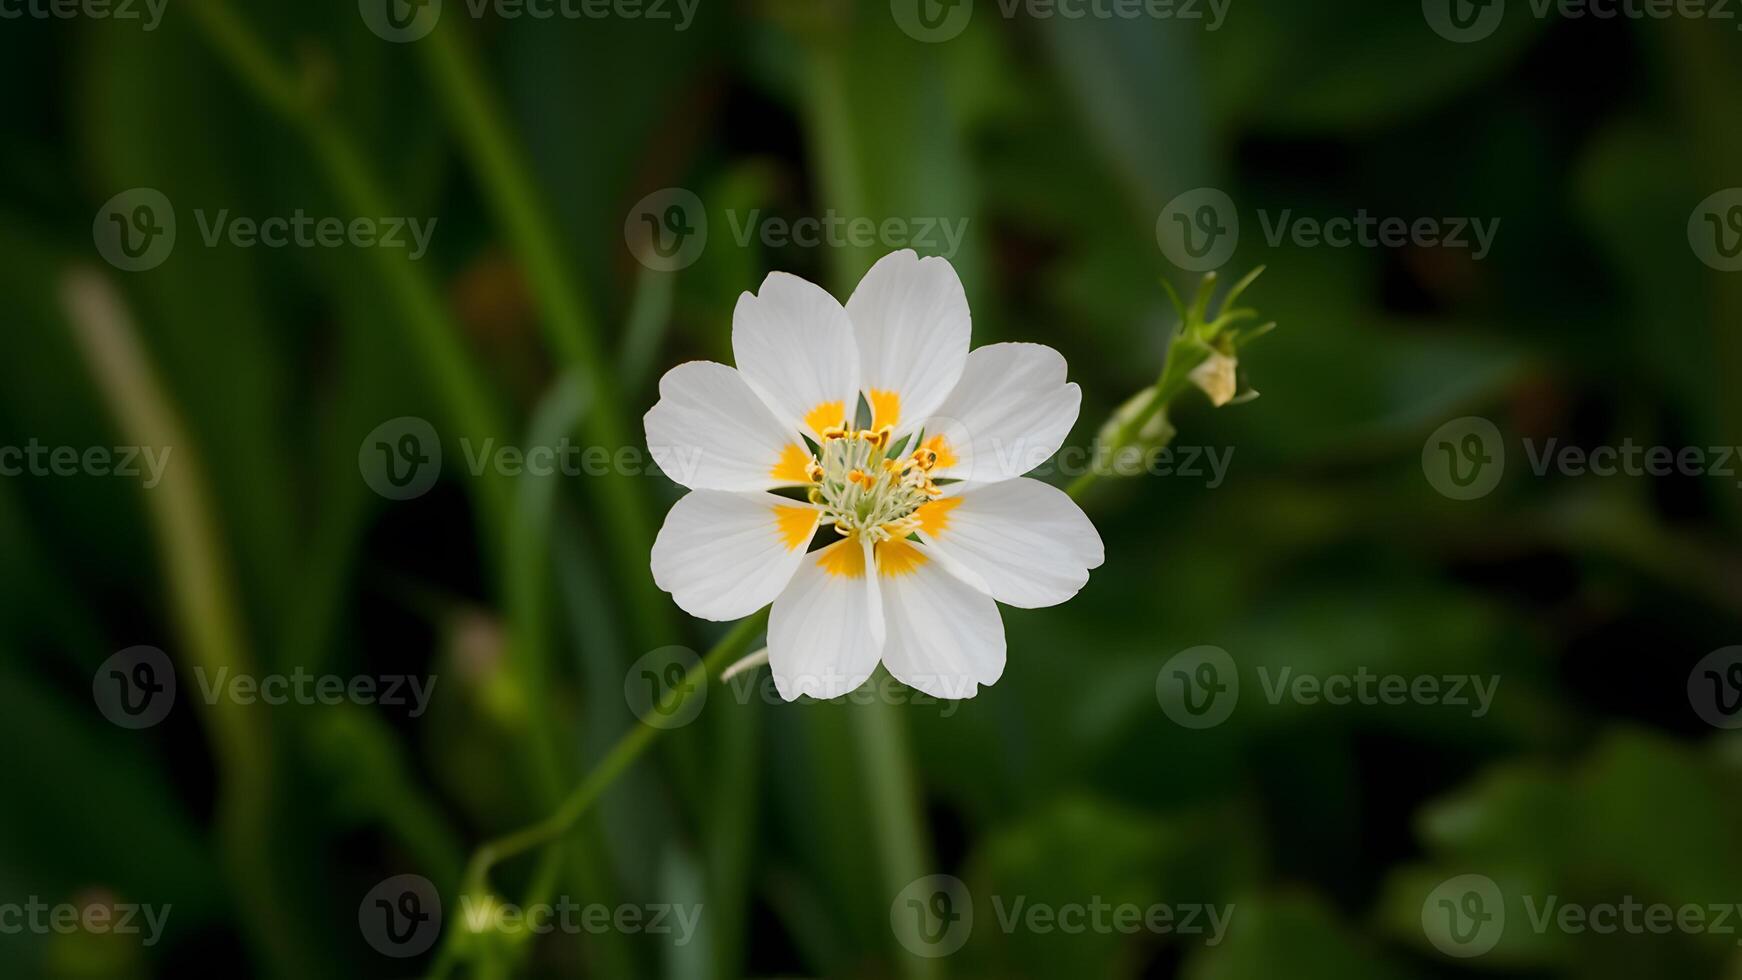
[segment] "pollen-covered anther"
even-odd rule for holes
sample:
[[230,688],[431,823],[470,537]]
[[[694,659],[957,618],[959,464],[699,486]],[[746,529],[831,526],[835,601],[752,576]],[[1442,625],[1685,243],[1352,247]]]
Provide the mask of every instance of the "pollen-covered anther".
[[814,484],[821,483],[824,477],[824,466],[813,458],[806,468],[806,474],[809,481]]
[[822,435],[825,441],[844,439],[853,433],[851,431],[844,422],[840,425],[830,426],[823,430]]
[[925,448],[921,448],[914,451],[913,458],[919,467],[925,470],[929,470],[933,468],[937,461],[937,456],[936,452]]

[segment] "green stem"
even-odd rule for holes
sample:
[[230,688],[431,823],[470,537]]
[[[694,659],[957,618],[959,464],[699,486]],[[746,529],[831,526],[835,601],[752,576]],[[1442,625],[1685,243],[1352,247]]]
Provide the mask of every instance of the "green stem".
[[[1190,386],[1190,373],[1208,357],[1208,351],[1182,334],[1171,342],[1167,362],[1160,378],[1142,408],[1117,429],[1105,450],[1105,458],[1110,462],[1117,459],[1124,450],[1135,443],[1144,426]],[[1080,475],[1067,486],[1066,491],[1074,498],[1081,498],[1103,475],[1103,467],[1096,465]]]
[[[554,812],[542,821],[480,846],[469,862],[462,893],[480,898],[489,894],[489,872],[499,863],[545,845],[556,843],[578,823],[607,790],[666,730],[642,724],[627,731]],[[718,675],[732,660],[741,655],[766,624],[768,608],[740,622],[714,645],[674,692],[678,706],[711,675]],[[883,767],[877,756],[902,750],[898,731],[890,736],[887,719],[874,719],[865,725],[861,748],[878,744],[885,752],[861,751],[861,761],[874,770]],[[460,952],[455,940],[462,930],[451,931],[430,972],[432,979],[447,976],[459,960]],[[546,882],[557,851],[547,852],[534,878]],[[879,784],[907,782],[906,797],[914,795],[910,780],[885,774],[874,778]],[[904,845],[917,851],[921,844],[912,839]],[[1074,487],[1069,491],[1073,497],[1080,495]]]
[[[459,27],[451,21],[439,26],[422,46],[428,68],[491,205],[518,255],[540,308],[548,340],[568,366],[580,376],[596,396],[585,427],[589,440],[612,450],[640,443],[629,438],[612,359],[607,357],[581,287],[581,280],[565,257],[549,208],[541,201],[503,113]],[[602,529],[618,562],[618,577],[629,590],[628,599],[637,634],[644,642],[655,643],[668,632],[671,623],[644,560],[653,542],[643,495],[637,492],[635,476],[614,472],[594,482],[603,510]]]
[[[464,879],[463,894],[480,897],[489,895],[489,873],[497,864],[543,845],[554,843],[571,830],[617,779],[650,747],[664,730],[643,723],[626,732],[552,814],[537,823],[482,845],[472,856]],[[707,683],[708,675],[718,675],[733,659],[742,654],[767,622],[767,609],[739,622],[716,643],[673,693],[674,709]],[[548,887],[554,850],[548,853],[535,876],[541,887]],[[456,956],[444,947],[432,976],[443,976],[451,966]],[[460,935],[458,928],[449,934],[451,938]]]
[[[328,116],[301,77],[275,59],[255,32],[222,0],[196,0],[189,8],[214,48],[261,100],[301,130],[318,163],[345,206],[355,214],[398,214],[349,135]],[[462,334],[431,277],[398,249],[366,249],[387,291],[400,308],[413,345],[443,400],[453,425],[477,442],[510,431],[462,339]],[[481,480],[486,528],[500,542],[500,516],[507,511],[510,495],[504,478],[488,474]]]
[[[177,650],[179,662],[199,672],[244,674],[253,669],[232,576],[226,561],[198,451],[139,343],[137,332],[113,285],[94,272],[77,268],[63,283],[63,300],[77,345],[120,427],[135,445],[173,447],[176,460],[145,499],[163,558],[171,602],[182,641]],[[273,973],[298,976],[313,968],[307,944],[299,942],[282,913],[287,888],[273,866],[271,789],[275,759],[266,730],[243,705],[232,699],[211,700],[201,715],[222,778],[217,821],[223,850],[245,904],[261,913],[256,920]]]

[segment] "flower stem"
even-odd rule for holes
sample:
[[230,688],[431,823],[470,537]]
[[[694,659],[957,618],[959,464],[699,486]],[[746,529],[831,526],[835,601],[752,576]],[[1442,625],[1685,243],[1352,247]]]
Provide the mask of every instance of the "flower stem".
[[[538,847],[556,842],[576,825],[618,777],[628,770],[664,730],[642,723],[625,733],[552,814],[539,822],[480,846],[469,861],[462,888],[465,895],[482,896],[489,894],[489,873],[495,865]],[[768,610],[764,610],[739,622],[709,650],[702,660],[672,692],[674,709],[707,683],[707,676],[719,673],[746,650],[767,622]],[[549,853],[535,876],[539,883],[535,891],[548,887],[555,851]],[[455,955],[445,946],[431,975],[437,977],[445,975],[452,965]],[[463,930],[452,930],[448,947]]]
[[[541,846],[554,843],[571,830],[612,785],[665,731],[642,723],[626,732],[550,816],[539,822],[480,846],[468,863],[461,894],[481,897],[489,894],[489,874],[497,864]],[[718,675],[745,651],[767,622],[767,608],[740,622],[711,648],[701,661],[672,692],[679,706],[710,674]],[[455,940],[463,931],[455,928],[440,951],[430,973],[432,980],[447,976],[460,957]],[[892,736],[885,718],[870,722],[860,735],[884,749],[900,750],[899,729]],[[556,851],[548,852],[535,875],[535,892],[542,891],[550,878]],[[862,743],[862,761],[875,766],[880,753]],[[1153,415],[1166,401],[1154,401],[1142,414]],[[904,778],[899,774],[881,773],[881,782]],[[1082,491],[1075,483],[1067,492],[1076,498]],[[905,847],[918,848],[918,841],[903,841]],[[1172,386],[1173,395],[1184,386]]]
[[[1208,352],[1180,335],[1170,344],[1167,362],[1160,377],[1143,407],[1118,428],[1105,451],[1105,457],[1109,462],[1117,460],[1122,452],[1136,442],[1145,425],[1160,412],[1170,406],[1175,398],[1190,387],[1190,372],[1207,357]],[[1103,475],[1103,467],[1096,465],[1073,480],[1065,489],[1070,496],[1080,499]]]

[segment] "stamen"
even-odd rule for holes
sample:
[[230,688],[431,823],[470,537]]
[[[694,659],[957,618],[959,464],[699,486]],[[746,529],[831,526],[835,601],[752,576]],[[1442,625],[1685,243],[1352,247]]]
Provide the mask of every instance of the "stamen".
[[889,457],[885,454],[893,439],[894,427],[886,425],[874,430],[856,430],[846,423],[824,429],[819,455],[811,459],[804,470],[812,484],[806,496],[823,510],[821,523],[833,525],[837,534],[847,538],[860,537],[873,543],[904,538],[921,526],[915,513],[920,506],[940,494],[928,471],[937,463],[937,454],[922,447],[903,457]]

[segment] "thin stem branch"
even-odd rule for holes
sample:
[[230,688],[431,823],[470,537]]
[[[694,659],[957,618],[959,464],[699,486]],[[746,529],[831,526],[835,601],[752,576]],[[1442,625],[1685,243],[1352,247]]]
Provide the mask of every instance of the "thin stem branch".
[[[276,60],[261,39],[230,7],[226,0],[195,0],[189,8],[212,46],[263,102],[301,130],[330,184],[347,207],[356,214],[397,214],[403,210],[394,208],[351,137],[324,112],[312,89],[294,70]],[[398,249],[366,249],[390,295],[400,308],[414,350],[421,359],[455,426],[476,441],[510,432],[493,397],[463,342],[462,333],[431,277]],[[500,542],[500,520],[509,503],[509,490],[502,477],[489,473],[481,479],[486,529]]]
[[[176,460],[146,499],[162,558],[169,595],[182,641],[177,651],[178,662],[205,673],[247,672],[253,669],[247,637],[220,533],[212,520],[211,493],[197,449],[142,347],[132,319],[113,284],[91,270],[71,270],[62,286],[62,300],[76,344],[117,422],[134,444],[174,450]],[[313,967],[306,945],[298,942],[280,913],[286,891],[271,859],[272,777],[275,760],[268,734],[254,715],[233,699],[216,699],[200,713],[222,778],[217,826],[238,891],[256,908],[269,911],[259,923],[263,951],[277,974],[297,975]]]
[[[480,846],[468,863],[462,894],[478,897],[488,896],[490,871],[499,863],[539,847],[556,843],[573,829],[618,777],[628,770],[664,730],[642,723],[626,732],[553,812],[541,821]],[[716,643],[673,692],[675,709],[707,683],[708,676],[721,674],[731,661],[742,654],[767,623],[767,608],[741,621]],[[456,960],[456,952],[449,949],[463,930],[455,929],[438,957],[431,977],[445,976]],[[547,888],[557,851],[550,850],[534,876],[541,883],[535,891]]]
[[[1207,356],[1208,352],[1181,334],[1170,343],[1168,358],[1160,379],[1151,391],[1150,397],[1138,411],[1117,428],[1104,453],[1109,466],[1128,448],[1135,444],[1145,425],[1190,386],[1190,374]],[[1071,496],[1080,499],[1104,474],[1103,466],[1093,465],[1065,488]]]
[[[612,359],[607,357],[578,274],[566,257],[549,207],[542,200],[499,101],[484,76],[460,26],[451,19],[437,28],[422,46],[427,67],[490,204],[518,256],[541,311],[547,339],[570,369],[576,371],[596,396],[584,428],[591,441],[613,450],[639,442],[630,439]],[[633,476],[613,472],[593,482],[604,512],[602,531],[610,543],[639,639],[654,643],[669,629],[670,619],[643,561],[652,544],[649,517]]]

